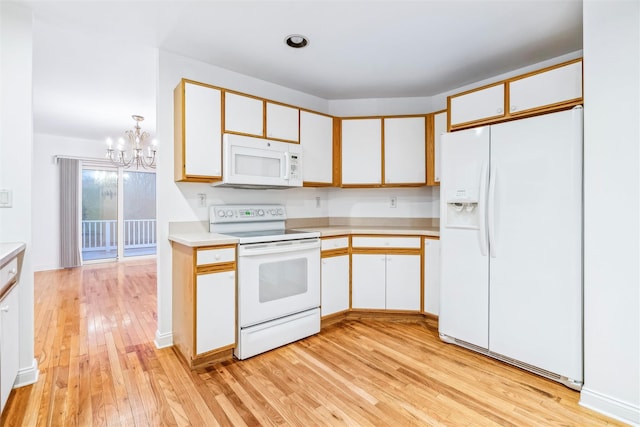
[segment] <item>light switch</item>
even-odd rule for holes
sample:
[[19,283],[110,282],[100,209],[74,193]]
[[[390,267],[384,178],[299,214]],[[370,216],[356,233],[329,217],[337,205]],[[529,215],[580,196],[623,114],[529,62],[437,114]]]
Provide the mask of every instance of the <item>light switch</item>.
[[8,189],[0,189],[0,208],[8,208],[12,207],[12,191]]

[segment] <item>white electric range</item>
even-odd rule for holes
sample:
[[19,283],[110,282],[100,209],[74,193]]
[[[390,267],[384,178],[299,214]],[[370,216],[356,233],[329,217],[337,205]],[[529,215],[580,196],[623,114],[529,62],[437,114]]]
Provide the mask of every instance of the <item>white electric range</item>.
[[320,332],[320,233],[285,229],[286,213],[283,205],[246,205],[215,205],[210,207],[210,231],[239,238],[237,267],[238,289],[238,341],[234,354],[241,360]]

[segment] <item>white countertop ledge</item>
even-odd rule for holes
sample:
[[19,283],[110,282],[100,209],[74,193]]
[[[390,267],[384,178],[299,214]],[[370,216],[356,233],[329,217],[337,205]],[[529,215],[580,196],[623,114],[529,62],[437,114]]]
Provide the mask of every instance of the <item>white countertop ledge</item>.
[[19,242],[8,242],[6,243],[0,243],[0,267],[4,266],[5,264],[25,250],[26,246],[25,243]]
[[[320,227],[296,227],[295,230],[306,231],[317,231],[321,233],[321,237],[328,237],[349,234],[369,234],[400,235],[411,235],[437,237],[439,236],[439,229],[435,227],[420,228],[410,227],[366,226],[322,226]],[[198,247],[231,244],[237,244],[239,239],[228,235],[206,232],[179,233],[173,233],[169,235],[169,240],[182,245],[190,247]]]

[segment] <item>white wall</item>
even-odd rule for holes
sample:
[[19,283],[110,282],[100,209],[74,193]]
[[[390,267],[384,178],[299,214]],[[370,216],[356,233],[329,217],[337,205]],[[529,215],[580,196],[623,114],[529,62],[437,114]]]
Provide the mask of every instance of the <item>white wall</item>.
[[33,219],[32,258],[34,271],[50,270],[60,268],[60,236],[59,232],[60,224],[60,205],[59,166],[54,160],[54,156],[61,155],[104,159],[106,145],[103,141],[96,141],[41,134],[34,134],[33,163],[34,170],[33,179],[33,205],[39,207],[47,206],[47,210],[39,208],[33,210]]
[[640,424],[640,233],[639,225],[640,167],[640,99],[640,4],[636,1],[585,1],[583,12],[584,26],[585,158],[584,327],[584,387],[581,394],[580,404],[631,423]]
[[13,207],[0,209],[0,242],[24,242],[26,246],[19,283],[20,314],[19,319],[20,352],[19,359],[20,367],[17,384],[26,384],[37,380],[37,362],[34,358],[34,316],[32,226],[32,204],[31,200],[33,127],[32,122],[32,19],[30,10],[25,7],[10,3],[1,2],[0,7],[0,68],[0,188],[13,190]]
[[[417,188],[377,188],[361,189],[355,188],[333,189],[329,190],[329,217],[363,217],[418,218],[434,218],[439,217],[439,200],[437,191],[429,187],[419,187]],[[397,208],[390,208],[390,197],[397,197]]]

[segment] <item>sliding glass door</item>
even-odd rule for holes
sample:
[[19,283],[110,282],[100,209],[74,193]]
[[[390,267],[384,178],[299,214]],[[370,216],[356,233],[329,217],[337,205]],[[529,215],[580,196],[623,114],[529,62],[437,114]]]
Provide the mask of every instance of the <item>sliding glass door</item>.
[[125,171],[123,175],[124,207],[124,219],[123,223],[124,257],[156,254],[156,205],[155,200],[156,190],[155,173],[136,171]]
[[82,257],[83,261],[114,259],[118,258],[118,170],[82,168]]
[[131,171],[106,166],[84,165],[82,173],[82,254],[83,262],[123,259],[129,257],[152,255],[156,253],[155,175],[151,172]]

